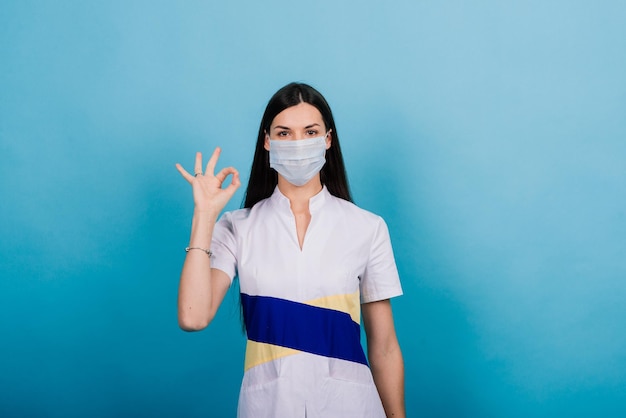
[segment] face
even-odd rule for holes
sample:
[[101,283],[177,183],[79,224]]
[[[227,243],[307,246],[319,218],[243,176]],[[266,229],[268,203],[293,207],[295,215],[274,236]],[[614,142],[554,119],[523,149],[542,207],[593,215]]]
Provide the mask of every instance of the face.
[[[274,119],[270,127],[270,131],[266,132],[264,147],[268,152],[270,148],[270,139],[275,140],[299,140],[319,137],[326,134],[326,128],[321,114],[316,107],[304,102],[302,102],[297,105],[287,108],[278,114]],[[326,149],[329,149],[331,144],[331,132],[328,132],[326,139]]]

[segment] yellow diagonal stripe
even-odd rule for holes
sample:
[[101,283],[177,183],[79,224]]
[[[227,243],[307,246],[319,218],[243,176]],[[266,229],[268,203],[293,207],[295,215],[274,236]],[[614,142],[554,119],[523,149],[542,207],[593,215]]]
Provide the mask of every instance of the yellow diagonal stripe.
[[300,352],[301,351],[289,348],[265,343],[261,343],[249,340],[247,342],[244,369],[246,371],[251,368],[270,361]]
[[358,290],[352,294],[342,294],[329,296],[316,299],[305,302],[305,304],[313,306],[336,310],[347,313],[351,316],[352,320],[358,324],[360,324],[360,294]]

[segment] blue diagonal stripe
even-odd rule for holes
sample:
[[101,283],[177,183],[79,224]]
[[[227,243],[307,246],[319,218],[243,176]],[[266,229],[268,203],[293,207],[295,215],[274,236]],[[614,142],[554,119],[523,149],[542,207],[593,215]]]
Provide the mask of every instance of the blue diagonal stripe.
[[263,296],[252,296],[242,293],[241,298],[248,339],[258,342],[272,344],[324,356],[351,361],[367,365],[367,361],[360,342],[360,325],[354,322],[349,314],[335,310],[317,307],[278,298]]

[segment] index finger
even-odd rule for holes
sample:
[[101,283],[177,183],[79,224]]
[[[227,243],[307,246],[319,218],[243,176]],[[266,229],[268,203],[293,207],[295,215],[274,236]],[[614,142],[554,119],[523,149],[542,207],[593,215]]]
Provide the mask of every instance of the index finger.
[[215,169],[219,156],[221,152],[221,148],[220,147],[216,147],[212,155],[207,163],[206,169],[205,173],[214,176],[214,173]]

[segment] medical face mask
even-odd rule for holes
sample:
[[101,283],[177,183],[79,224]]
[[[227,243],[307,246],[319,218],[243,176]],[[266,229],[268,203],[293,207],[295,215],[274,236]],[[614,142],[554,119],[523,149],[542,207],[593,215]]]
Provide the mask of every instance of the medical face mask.
[[275,169],[278,173],[290,183],[297,186],[302,186],[312,179],[322,168],[325,163],[326,139],[327,134],[321,137],[299,140],[270,140],[270,148],[269,152],[270,162],[270,167]]

